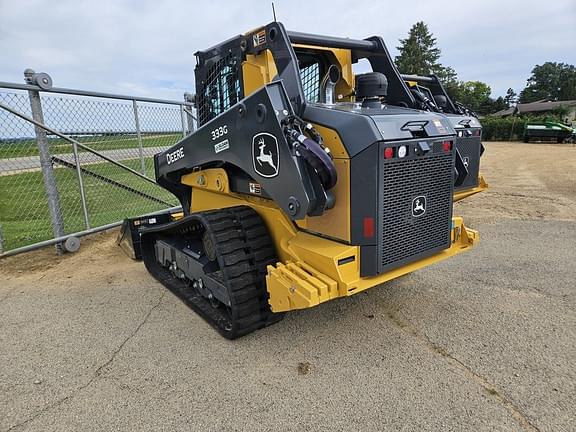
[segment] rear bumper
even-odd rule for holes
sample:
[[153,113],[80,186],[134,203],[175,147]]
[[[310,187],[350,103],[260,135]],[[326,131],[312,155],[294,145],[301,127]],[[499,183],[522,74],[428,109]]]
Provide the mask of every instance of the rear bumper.
[[281,312],[312,307],[332,299],[350,296],[379,285],[385,282],[425,267],[471,249],[479,240],[478,232],[465,227],[462,218],[455,216],[452,220],[451,243],[449,248],[430,256],[373,277],[360,277],[360,248],[356,246],[349,246],[301,232],[289,241],[289,247],[298,260],[293,262],[279,263],[275,266],[268,266],[267,287],[270,297],[269,301],[273,312]]

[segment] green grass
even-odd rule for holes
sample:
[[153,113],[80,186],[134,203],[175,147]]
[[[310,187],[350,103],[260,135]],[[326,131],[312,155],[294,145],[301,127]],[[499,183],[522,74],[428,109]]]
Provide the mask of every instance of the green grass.
[[[79,142],[97,151],[121,149],[134,149],[138,148],[138,141],[135,135],[107,135],[102,136],[80,137],[74,138]],[[38,148],[34,139],[27,140],[17,140],[0,142],[0,159],[34,156],[38,155]],[[159,133],[155,134],[142,134],[142,147],[171,146],[182,138],[182,134],[166,133]],[[72,153],[72,145],[70,142],[60,138],[50,138],[49,145],[51,154],[66,153]],[[80,152],[86,151],[80,148]]]
[[[52,238],[53,234],[44,188],[42,172],[38,171],[0,177],[0,226],[2,231],[4,251]],[[91,228],[166,208],[164,205],[137,195],[84,174],[84,185]],[[54,170],[57,182],[65,229],[65,233],[72,233],[86,229],[84,221],[76,171],[68,168],[58,168]],[[97,173],[175,205],[177,201],[173,195],[163,189],[109,163],[100,163],[83,166],[88,170]],[[152,158],[146,158],[146,174],[154,178]],[[122,162],[131,168],[140,171],[140,159]]]

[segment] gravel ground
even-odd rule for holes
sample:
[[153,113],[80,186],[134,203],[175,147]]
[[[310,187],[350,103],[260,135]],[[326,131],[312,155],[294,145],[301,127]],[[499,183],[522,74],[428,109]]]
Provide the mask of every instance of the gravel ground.
[[576,270],[576,146],[488,143],[482,169],[492,189],[456,204],[455,212],[481,232],[481,242],[475,250],[353,297],[288,314],[283,322],[233,342],[223,339],[147,274],[142,264],[130,260],[114,245],[114,232],[85,239],[80,253],[54,258],[51,248],[0,261],[0,431],[55,431],[80,430],[317,431],[435,431],[486,430],[509,431],[575,431],[576,381]]

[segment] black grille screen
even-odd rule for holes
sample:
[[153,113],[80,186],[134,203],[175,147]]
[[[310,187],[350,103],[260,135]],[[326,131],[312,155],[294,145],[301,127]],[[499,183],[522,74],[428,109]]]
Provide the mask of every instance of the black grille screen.
[[198,116],[199,124],[202,125],[209,121],[228,109],[241,99],[240,90],[240,81],[238,60],[235,55],[231,54],[218,60],[209,68],[198,95]]
[[459,151],[461,156],[467,164],[468,174],[461,186],[456,189],[464,189],[478,186],[478,180],[480,160],[480,155],[481,141],[480,137],[460,137],[456,139],[456,147]]
[[[405,160],[393,159],[381,163],[380,220],[380,236],[381,240],[380,257],[380,272],[418,259],[449,247],[452,210],[453,176],[453,153],[437,153]],[[414,216],[414,200],[419,197],[425,197],[425,212],[417,217]]]
[[311,102],[319,102],[320,88],[320,74],[319,63],[314,63],[300,69],[300,75],[306,101]]

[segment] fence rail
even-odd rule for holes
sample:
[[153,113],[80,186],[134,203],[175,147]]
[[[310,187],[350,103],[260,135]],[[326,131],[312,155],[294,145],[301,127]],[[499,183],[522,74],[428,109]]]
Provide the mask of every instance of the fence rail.
[[51,87],[51,77],[28,70],[24,72],[27,84],[0,82],[0,257],[21,250],[28,250],[35,245],[48,244],[56,238],[56,250],[61,253],[63,239],[76,234],[96,231],[116,224],[124,218],[154,212],[177,205],[175,198],[154,182],[153,155],[176,143],[195,128],[195,119],[192,105],[187,100],[177,101]]

